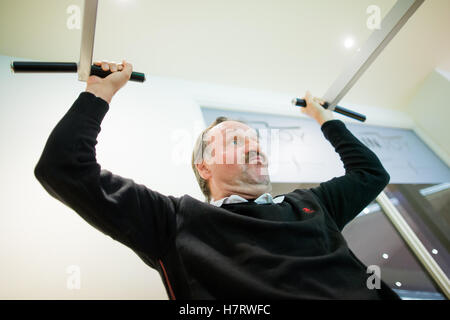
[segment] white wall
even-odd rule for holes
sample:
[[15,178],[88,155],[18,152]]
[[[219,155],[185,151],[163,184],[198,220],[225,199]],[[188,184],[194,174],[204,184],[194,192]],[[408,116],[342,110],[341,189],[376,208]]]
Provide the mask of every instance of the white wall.
[[[85,83],[77,81],[77,74],[11,74],[9,67],[10,57],[0,56],[0,92],[1,96],[0,115],[0,176],[2,180],[0,188],[0,299],[168,299],[159,274],[144,264],[131,250],[94,229],[69,208],[49,196],[34,177],[33,172],[49,134],[85,87]],[[117,174],[130,178],[164,194],[178,196],[187,194],[203,200],[190,167],[189,157],[194,138],[204,125],[199,105],[297,116],[302,117],[299,111],[290,105],[291,97],[305,93],[300,91],[291,95],[257,91],[182,81],[147,75],[147,82],[143,84],[130,82],[114,97],[103,123],[97,146],[97,159],[101,166]],[[401,113],[361,106],[356,110],[367,115],[367,123],[399,127],[411,127],[413,123],[409,117]],[[67,290],[66,283],[69,275],[65,271],[69,265],[78,265],[81,271],[81,289]],[[177,164],[171,154],[184,148],[184,162]],[[183,138],[176,138],[180,132],[188,134]],[[349,120],[336,114],[336,119]]]
[[414,130],[443,161],[450,167],[450,127],[448,121],[450,118],[450,74],[439,70],[433,70],[428,76],[414,95],[406,108],[406,110],[416,124]]

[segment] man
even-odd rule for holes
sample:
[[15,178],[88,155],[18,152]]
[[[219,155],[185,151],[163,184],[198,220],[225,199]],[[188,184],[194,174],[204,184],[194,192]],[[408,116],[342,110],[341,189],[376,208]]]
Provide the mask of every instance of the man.
[[397,295],[381,281],[381,289],[368,289],[366,267],[352,254],[339,231],[378,195],[389,182],[389,175],[373,152],[356,139],[340,120],[334,120],[331,112],[320,106],[321,100],[306,94],[307,106],[301,111],[318,121],[325,136],[340,155],[346,170],[345,176],[335,178],[309,190],[298,189],[274,199],[270,194],[270,181],[267,174],[267,158],[260,148],[256,133],[243,123],[222,118],[203,132],[194,150],[192,166],[207,201],[203,202],[186,195],[181,197],[165,196],[144,186],[100,168],[96,160],[95,146],[101,123],[108,110],[112,97],[130,79],[132,65],[125,61],[121,64],[103,62],[101,67],[114,73],[103,79],[91,75],[86,88],[51,133],[35,170],[35,176],[49,193],[73,209],[91,225],[132,249],[147,264],[160,273],[170,299],[212,299],[235,298],[268,299],[398,299]]

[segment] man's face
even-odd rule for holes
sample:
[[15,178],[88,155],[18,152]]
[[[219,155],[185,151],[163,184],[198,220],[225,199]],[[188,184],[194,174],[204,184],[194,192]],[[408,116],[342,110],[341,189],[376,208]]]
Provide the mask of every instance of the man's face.
[[207,144],[204,154],[204,162],[210,174],[210,187],[229,189],[235,193],[239,194],[239,192],[249,197],[258,196],[263,193],[271,190],[270,180],[268,170],[267,156],[261,151],[256,131],[245,124],[235,121],[225,121],[215,126],[205,135],[204,140]]

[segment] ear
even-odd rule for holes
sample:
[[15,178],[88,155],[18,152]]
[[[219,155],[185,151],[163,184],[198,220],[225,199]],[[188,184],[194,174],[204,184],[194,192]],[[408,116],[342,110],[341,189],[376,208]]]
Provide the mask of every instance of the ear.
[[212,175],[210,170],[207,165],[203,162],[199,164],[197,164],[195,165],[197,169],[199,174],[204,180],[208,180],[211,176]]

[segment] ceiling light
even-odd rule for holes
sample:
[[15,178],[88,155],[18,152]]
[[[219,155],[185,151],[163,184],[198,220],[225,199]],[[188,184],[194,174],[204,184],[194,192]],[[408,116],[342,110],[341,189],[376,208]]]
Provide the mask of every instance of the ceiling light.
[[345,48],[349,49],[349,48],[353,47],[353,46],[355,42],[353,38],[352,37],[348,37],[344,42],[344,44]]

